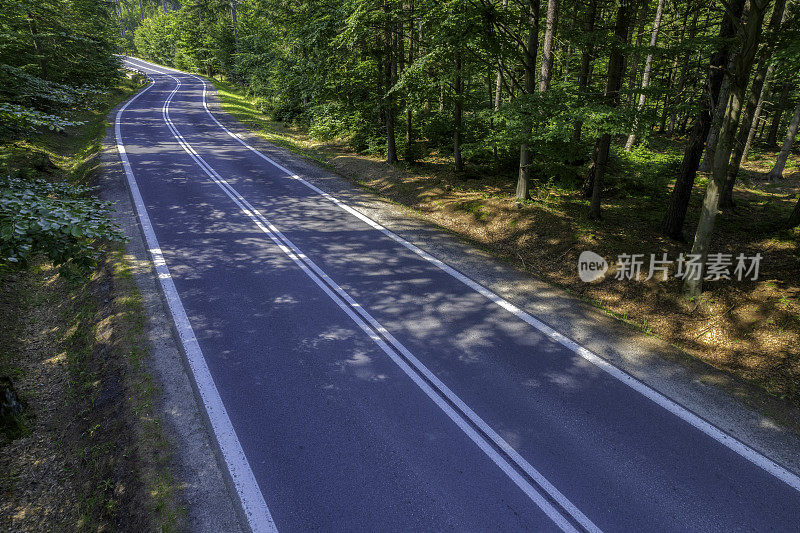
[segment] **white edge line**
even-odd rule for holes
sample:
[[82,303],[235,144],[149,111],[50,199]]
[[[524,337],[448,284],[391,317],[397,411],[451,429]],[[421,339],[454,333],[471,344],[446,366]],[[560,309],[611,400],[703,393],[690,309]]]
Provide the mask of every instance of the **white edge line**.
[[251,146],[238,135],[219,122],[207,105],[206,96],[207,83],[202,78],[188,73],[203,84],[203,104],[206,111],[216,123],[230,136],[263,159],[342,209],[361,220],[460,281],[492,302],[538,330],[545,335],[606,372],[631,388],[769,473],[800,492],[800,477],[715,426],[711,423],[572,340],[495,293],[466,276],[449,265],[431,255],[340,200],[325,192]]
[[249,526],[253,532],[277,532],[277,529],[221,399],[178,294],[165,261],[132,170],[121,136],[121,116],[130,104],[150,89],[152,84],[125,103],[117,113],[115,123],[116,144],[127,180],[158,278],[163,291],[198,390],[226,465],[228,469]]
[[[204,108],[214,121],[231,137],[272,165],[286,173],[289,178],[296,180],[347,212],[361,220],[460,281],[489,300],[535,328],[545,335],[606,372],[610,375],[749,461],[782,481],[794,489],[800,492],[800,477],[715,426],[711,423],[622,370],[488,289],[484,287],[447,264],[431,255],[360,212],[320,189],[251,146],[238,135],[221,124],[210,110],[205,99],[206,83],[201,77],[179,71],[174,71],[194,77],[203,84],[204,94]],[[135,59],[149,67],[161,68],[144,61]]]
[[546,324],[457,270],[411,243],[372,219],[322,190],[251,146],[235,133],[226,128],[214,115],[209,108],[206,99],[206,81],[192,74],[187,74],[203,83],[203,107],[218,126],[244,146],[272,165],[318,194],[434,265],[526,323],[532,326],[548,337],[606,372],[629,387],[701,431],[710,437],[771,474],[796,490],[800,492],[800,477],[717,427],[681,405],[662,394]]
[[[202,169],[244,213],[336,303],[412,380],[540,509],[564,531],[576,531],[573,525],[495,450],[490,443],[471,426],[468,421],[440,396],[443,395],[454,404],[501,449],[587,531],[599,533],[600,529],[522,457],[396,339],[309,258],[276,228],[199,155],[177,129],[169,116],[169,105],[176,88],[165,103],[163,110],[165,121],[178,142]],[[410,361],[410,365],[388,344],[375,331],[388,339],[392,345]],[[426,382],[420,374],[433,383],[437,390]]]

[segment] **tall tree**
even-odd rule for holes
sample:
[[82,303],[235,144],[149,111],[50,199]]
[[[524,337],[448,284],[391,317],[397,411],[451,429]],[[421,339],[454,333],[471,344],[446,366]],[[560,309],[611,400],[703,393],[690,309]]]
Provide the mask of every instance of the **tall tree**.
[[[686,50],[676,56],[676,61],[680,61],[681,65],[680,73],[674,95],[676,105],[671,106],[668,132],[670,135],[674,133],[677,123],[680,106],[676,104],[682,100],[685,86],[690,70],[692,66],[689,60],[689,52],[687,48]],[[701,10],[698,6],[696,6],[691,3],[687,3],[687,7],[686,16],[688,17],[690,11],[694,11],[688,31],[688,40],[691,41],[696,37],[697,31],[697,24]],[[681,45],[685,47],[686,44],[683,39],[683,30],[682,32]]]
[[[632,0],[621,0],[618,7],[614,31],[614,41],[611,48],[608,64],[608,69],[604,94],[604,103],[610,108],[614,108],[618,105],[619,95],[623,77],[625,60],[624,49],[628,34],[628,29],[631,19],[631,13],[636,3]],[[590,219],[596,220],[601,218],[601,204],[603,180],[608,160],[611,142],[611,132],[605,132],[596,140],[592,161],[589,172],[591,176],[588,181],[592,183],[592,191],[589,215]]]
[[638,88],[637,84],[638,80],[639,60],[640,54],[645,33],[645,28],[647,21],[647,17],[649,9],[649,0],[644,0],[639,11],[636,34],[636,39],[635,44],[628,69],[629,71],[629,91],[627,105],[631,106],[635,104],[638,99]]
[[463,117],[463,103],[464,91],[462,53],[460,49],[456,50],[454,90],[455,94],[454,103],[454,121],[453,140],[454,162],[456,171],[460,172],[464,170],[464,165],[461,152]]
[[395,114],[394,95],[392,91],[395,83],[396,62],[394,46],[394,15],[392,7],[392,0],[383,0],[383,7],[385,19],[384,24],[384,63],[383,67],[385,87],[384,104],[384,120],[386,131],[386,141],[387,147],[386,154],[386,162],[395,164],[398,160],[397,156],[395,132]]
[[767,136],[766,143],[769,146],[775,146],[777,143],[777,139],[784,112],[788,105],[789,95],[792,88],[792,83],[788,80],[784,82],[773,116]]
[[234,35],[235,44],[238,48],[239,40],[238,27],[237,4],[237,0],[230,0],[231,19]]
[[555,32],[557,20],[558,4],[558,0],[548,0],[545,31],[542,56],[539,92],[546,92],[550,87],[554,60],[555,38]]
[[[730,82],[730,92],[714,158],[713,175],[708,185],[691,253],[700,257],[701,271],[703,273],[708,254],[721,194],[724,187],[734,138],[742,109],[742,102],[760,37],[764,15],[770,0],[750,0],[747,23],[740,32],[740,48],[735,58],[732,71],[728,75]],[[684,293],[688,298],[698,297],[702,289],[702,276],[688,276],[684,282]]]
[[699,108],[690,133],[678,174],[662,224],[664,234],[674,239],[684,240],[683,228],[690,199],[698,167],[712,123],[712,114],[718,103],[726,65],[728,65],[731,53],[729,39],[734,36],[745,5],[745,0],[737,0],[730,3],[725,10],[717,39],[721,44],[711,57],[707,79],[698,103]]
[[[417,23],[415,9],[415,0],[409,0],[408,5],[408,27],[409,25],[408,35],[407,68],[413,65],[415,57],[415,50],[417,45],[416,28]],[[411,104],[407,101],[406,108],[406,119],[405,136],[406,154],[405,159],[410,160],[414,158],[413,149],[414,140],[413,123],[413,109]]]
[[[530,0],[528,7],[528,37],[523,53],[524,83],[524,94],[533,94],[535,90],[535,74],[539,37],[540,0]],[[528,141],[524,140],[520,146],[519,171],[515,196],[517,202],[523,202],[529,198],[529,193],[531,169],[531,151]]]
[[[590,70],[592,58],[594,51],[594,36],[597,13],[597,0],[589,0],[585,17],[584,28],[584,37],[588,39],[584,46],[581,57],[581,65],[579,73],[578,91],[579,97],[585,98],[589,84]],[[583,127],[583,122],[579,120],[574,123],[574,128],[572,138],[573,141],[580,141]]]
[[[664,0],[659,0],[658,3],[649,46],[648,54],[646,58],[640,95],[637,109],[637,113],[641,113],[644,108],[646,100],[646,91],[649,86],[653,60],[653,51],[656,45],[660,29],[662,16],[664,5]],[[637,117],[634,122],[632,130],[627,139],[625,146],[625,151],[631,151],[632,148],[636,141],[636,130],[639,122]]]

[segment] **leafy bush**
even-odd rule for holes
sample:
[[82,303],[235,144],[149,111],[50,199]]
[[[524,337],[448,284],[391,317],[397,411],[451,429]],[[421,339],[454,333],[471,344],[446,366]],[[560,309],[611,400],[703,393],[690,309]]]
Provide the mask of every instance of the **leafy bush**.
[[84,121],[75,121],[56,115],[49,114],[16,104],[0,103],[0,118],[2,121],[2,126],[0,126],[0,135],[5,136],[36,129],[38,127],[45,127],[51,130],[60,131],[70,126],[83,125]]
[[102,202],[90,195],[90,188],[59,182],[53,182],[40,178],[27,179],[20,177],[5,176],[0,178],[0,269],[24,268],[36,254],[43,254],[59,268],[59,273],[71,282],[86,278],[96,264],[101,252],[96,242],[100,239],[123,242],[125,238],[119,226],[112,221],[112,208],[110,203]]

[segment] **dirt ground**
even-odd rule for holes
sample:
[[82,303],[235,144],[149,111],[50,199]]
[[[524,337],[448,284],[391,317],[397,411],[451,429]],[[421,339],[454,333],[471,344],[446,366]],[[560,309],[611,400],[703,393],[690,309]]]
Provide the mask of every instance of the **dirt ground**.
[[6,325],[1,336],[3,374],[10,375],[25,407],[20,435],[0,435],[0,528],[4,531],[114,531],[177,530],[182,511],[174,505],[177,487],[168,470],[171,451],[152,412],[153,391],[151,380],[141,366],[146,347],[141,331],[145,320],[132,282],[127,276],[119,254],[111,252],[87,285],[77,288],[67,286],[50,265],[42,262],[26,272],[8,275],[2,280],[4,289],[0,303],[0,319]]

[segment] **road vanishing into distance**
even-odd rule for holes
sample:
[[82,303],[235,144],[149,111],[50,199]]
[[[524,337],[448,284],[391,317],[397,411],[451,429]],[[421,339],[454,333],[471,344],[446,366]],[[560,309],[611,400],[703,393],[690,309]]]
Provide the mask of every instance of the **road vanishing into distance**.
[[402,531],[417,530],[512,531],[800,531],[800,479],[420,249],[261,154],[223,126],[205,104],[209,85],[200,78],[126,57],[126,65],[148,74],[154,82],[122,108],[116,117],[116,139],[143,231],[202,402],[247,524],[255,531]]

